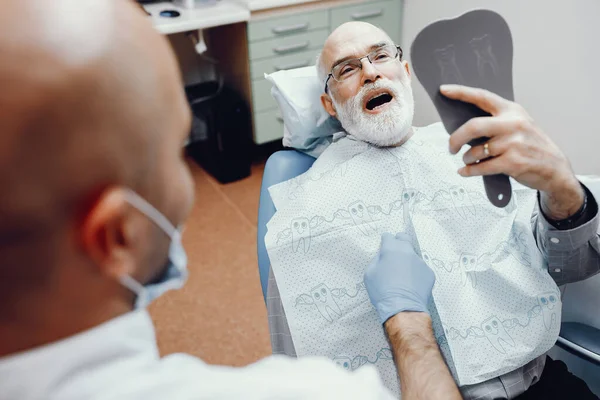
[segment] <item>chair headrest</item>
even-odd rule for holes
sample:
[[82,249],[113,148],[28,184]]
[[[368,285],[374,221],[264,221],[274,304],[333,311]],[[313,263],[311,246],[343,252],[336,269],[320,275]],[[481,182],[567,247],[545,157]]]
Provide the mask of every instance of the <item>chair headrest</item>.
[[334,134],[343,130],[338,120],[329,116],[322,106],[320,98],[323,91],[323,87],[317,76],[316,66],[280,71],[264,76],[272,84],[271,93],[279,105],[285,126],[283,143],[285,147],[290,147],[308,154],[317,158],[332,141]]

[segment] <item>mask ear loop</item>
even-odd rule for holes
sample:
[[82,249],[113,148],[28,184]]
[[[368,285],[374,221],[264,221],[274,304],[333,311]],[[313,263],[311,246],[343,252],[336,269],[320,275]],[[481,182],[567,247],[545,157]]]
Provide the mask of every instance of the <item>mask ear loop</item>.
[[[171,240],[170,252],[170,256],[173,256],[172,248],[181,249],[181,233],[164,215],[148,202],[131,189],[126,189],[126,200],[133,206],[145,215],[163,230]],[[129,275],[119,276],[119,280],[121,284],[137,295],[136,308],[145,308],[151,301],[148,297],[148,289]],[[183,280],[187,279],[187,271],[182,270],[181,265],[185,265],[187,260],[184,251],[174,253],[176,264]],[[182,283],[172,283],[169,288],[174,289],[182,287]]]
[[178,232],[174,225],[159,211],[144,199],[132,190],[126,188],[126,200],[137,209],[143,213],[157,225],[173,240],[176,232]]
[[143,285],[136,281],[135,279],[128,275],[123,275],[118,278],[121,284],[132,292],[135,293],[136,297],[135,304],[136,302],[136,308],[144,308],[147,304],[146,290]]

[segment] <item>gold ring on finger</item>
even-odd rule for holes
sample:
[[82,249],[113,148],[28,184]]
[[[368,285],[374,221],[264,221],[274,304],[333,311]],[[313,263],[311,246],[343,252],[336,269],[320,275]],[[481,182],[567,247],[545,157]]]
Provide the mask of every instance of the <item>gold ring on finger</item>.
[[484,153],[486,157],[489,157],[490,155],[489,147],[489,143],[485,143],[483,147]]

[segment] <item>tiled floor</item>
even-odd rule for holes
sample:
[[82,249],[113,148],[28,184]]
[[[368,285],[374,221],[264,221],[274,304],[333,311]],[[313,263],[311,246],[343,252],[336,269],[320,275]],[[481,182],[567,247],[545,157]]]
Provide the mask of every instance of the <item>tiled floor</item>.
[[156,325],[158,340],[161,353],[185,352],[201,357],[205,362],[239,366],[248,364],[270,354],[270,347],[266,311],[260,288],[256,250],[256,225],[259,194],[264,164],[253,165],[252,176],[244,180],[226,185],[221,185],[194,163],[190,162],[196,185],[196,200],[194,208],[186,225],[183,240],[189,259],[190,279],[182,290],[168,293],[153,304],[150,310]]

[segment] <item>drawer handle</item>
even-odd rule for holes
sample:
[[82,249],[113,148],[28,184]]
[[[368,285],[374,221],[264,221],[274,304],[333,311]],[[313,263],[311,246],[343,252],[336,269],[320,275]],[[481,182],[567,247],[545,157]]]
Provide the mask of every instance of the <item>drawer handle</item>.
[[294,25],[278,27],[273,28],[272,31],[275,34],[283,34],[301,31],[307,30],[309,26],[308,22],[304,23],[302,23]]
[[276,66],[274,67],[276,71],[286,70],[300,68],[309,66],[310,62],[310,61],[306,60],[308,61],[302,61],[297,63],[289,64],[281,66]]
[[383,15],[383,9],[380,8],[380,9],[372,11],[363,12],[355,13],[351,15],[352,19],[357,20],[367,19],[377,17]]
[[274,48],[273,49],[274,52],[278,54],[288,53],[290,52],[302,50],[308,48],[310,44],[310,40],[305,42],[286,46],[282,46]]

